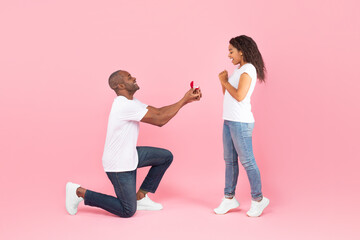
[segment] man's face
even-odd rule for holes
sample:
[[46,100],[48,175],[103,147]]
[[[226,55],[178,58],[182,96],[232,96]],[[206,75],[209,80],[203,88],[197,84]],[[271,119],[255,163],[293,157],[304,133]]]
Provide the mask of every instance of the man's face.
[[121,73],[120,73],[122,77],[123,83],[125,87],[125,89],[129,92],[133,92],[133,93],[140,89],[138,85],[137,86],[136,78],[131,76],[131,74],[125,71],[121,71]]

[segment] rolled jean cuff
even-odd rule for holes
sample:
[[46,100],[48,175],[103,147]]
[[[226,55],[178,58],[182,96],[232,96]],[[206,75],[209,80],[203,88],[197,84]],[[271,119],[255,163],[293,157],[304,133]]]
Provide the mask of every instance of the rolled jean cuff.
[[261,201],[263,199],[263,195],[259,195],[261,196],[252,197],[252,200],[255,201]]
[[86,190],[84,197],[84,204],[87,205],[91,205],[91,201],[93,192],[90,190]]
[[139,190],[141,190],[142,192],[146,191],[145,192],[155,193],[156,190],[151,189],[149,188],[145,188],[141,186]]
[[232,198],[236,195],[233,194],[225,194],[225,198]]

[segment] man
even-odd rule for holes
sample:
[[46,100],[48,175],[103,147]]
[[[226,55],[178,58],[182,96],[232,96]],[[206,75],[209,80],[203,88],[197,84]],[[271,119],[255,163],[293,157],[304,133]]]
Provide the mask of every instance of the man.
[[[134,215],[137,210],[158,210],[162,209],[162,205],[154,202],[147,196],[148,191],[154,194],[165,172],[172,162],[173,156],[170,151],[163,149],[151,147],[136,147],[139,130],[139,121],[161,127],[174,117],[180,109],[188,103],[199,100],[202,96],[200,89],[191,89],[187,91],[183,98],[174,104],[160,108],[156,108],[142,103],[134,97],[135,92],[139,89],[136,78],[126,71],[119,70],[113,73],[109,78],[109,82],[110,88],[114,90],[117,96],[114,100],[110,114],[108,124],[107,134],[103,156],[103,167],[114,188],[117,197],[107,195],[86,189],[77,184],[69,182],[66,185],[66,208],[70,215],[75,215],[77,212],[78,205],[83,199],[86,206],[87,205],[101,208],[120,217],[130,217]],[[136,169],[144,166],[151,166],[151,167],[139,190],[136,193]]]

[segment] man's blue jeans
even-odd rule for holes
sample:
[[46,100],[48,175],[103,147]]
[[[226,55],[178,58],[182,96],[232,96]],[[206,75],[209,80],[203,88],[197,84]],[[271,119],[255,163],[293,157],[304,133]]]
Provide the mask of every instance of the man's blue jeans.
[[[117,197],[115,197],[99,193],[89,190],[86,191],[84,201],[86,205],[98,207],[121,217],[130,217],[135,214],[137,205],[136,190],[136,170],[123,172],[107,172],[108,177],[113,185]],[[153,193],[155,192],[163,176],[173,160],[173,156],[171,152],[165,149],[150,147],[137,147],[139,161],[138,168],[149,166],[151,167],[140,188],[145,191]]]
[[251,191],[251,195],[253,200],[258,200],[262,199],[261,182],[260,173],[254,157],[252,143],[252,134],[254,126],[254,123],[247,123],[237,122],[225,120],[223,128],[223,136],[224,158],[226,166],[225,177],[225,187],[224,191],[225,197],[231,197],[235,196],[235,190],[237,183],[239,173],[238,156],[242,165],[245,169],[250,183]]

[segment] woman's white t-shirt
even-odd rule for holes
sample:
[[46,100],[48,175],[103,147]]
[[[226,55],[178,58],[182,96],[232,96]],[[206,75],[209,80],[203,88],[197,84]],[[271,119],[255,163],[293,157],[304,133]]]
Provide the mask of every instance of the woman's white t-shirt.
[[136,169],[138,164],[138,156],[136,148],[139,131],[139,122],[144,117],[148,110],[147,105],[134,98],[130,100],[123,96],[119,96],[114,99],[109,117],[104,151],[102,161],[105,172],[118,172],[131,171]]
[[250,63],[246,63],[238,69],[234,70],[233,74],[229,77],[228,81],[233,87],[237,89],[239,84],[240,77],[243,73],[247,73],[251,78],[251,84],[246,96],[243,100],[239,102],[234,98],[230,94],[227,90],[225,92],[223,106],[223,119],[225,120],[234,121],[238,122],[251,123],[255,122],[251,109],[250,99],[255,87],[257,79],[257,75],[256,68]]

